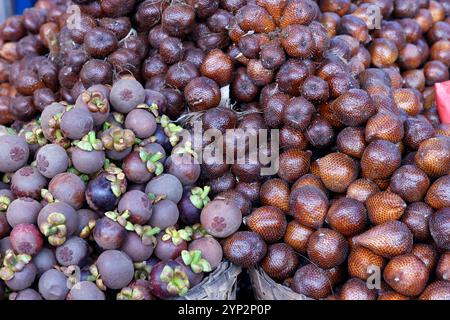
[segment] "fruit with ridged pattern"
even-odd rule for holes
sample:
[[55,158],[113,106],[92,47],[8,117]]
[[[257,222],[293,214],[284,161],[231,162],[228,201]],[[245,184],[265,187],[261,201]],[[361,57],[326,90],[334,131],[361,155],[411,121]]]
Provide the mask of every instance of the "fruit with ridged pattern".
[[336,145],[338,150],[343,153],[349,156],[356,158],[361,158],[362,155],[366,146],[366,141],[364,135],[364,129],[359,127],[345,127],[337,136]]
[[283,280],[290,276],[292,276],[296,270],[299,264],[299,259],[297,255],[293,249],[289,245],[282,243],[277,243],[269,246],[266,255],[261,262],[261,266],[266,273],[271,277],[278,280]]
[[321,228],[312,234],[309,238],[307,247],[307,251],[309,259],[320,267],[326,269],[332,268],[344,262],[347,257],[349,249],[347,241],[341,234],[333,230],[325,228]]
[[413,236],[411,232],[405,224],[399,221],[389,221],[382,224],[375,226],[352,239],[353,244],[363,246],[369,249],[375,253],[386,258],[390,258],[411,252],[413,243]]
[[362,178],[362,179],[355,180],[354,182],[350,184],[347,190],[347,197],[350,198],[357,200],[363,203],[365,203],[370,196],[380,191],[379,187],[373,182],[370,180]]
[[366,282],[360,279],[356,278],[351,278],[342,286],[341,291],[339,296],[341,300],[377,300],[377,293],[375,289],[368,289]]
[[407,202],[413,202],[422,201],[430,185],[430,181],[427,175],[420,169],[413,165],[404,165],[395,171],[392,176],[389,188],[393,192],[397,194],[403,198]]
[[348,270],[349,276],[359,278],[365,280],[375,272],[375,267],[379,268],[381,271],[385,265],[385,259],[381,256],[374,253],[370,250],[361,246],[352,247],[348,259]]
[[291,246],[295,250],[300,253],[306,253],[309,237],[313,234],[315,230],[311,228],[304,226],[294,220],[287,224],[286,231],[284,237],[284,242]]
[[438,247],[446,250],[450,250],[450,239],[448,235],[450,234],[450,208],[444,208],[438,211],[437,211],[431,215],[429,222],[429,226],[431,235]]
[[439,137],[435,137],[426,140],[420,143],[419,147],[415,156],[415,162],[417,166],[425,172],[428,176],[433,177],[439,177],[443,175],[448,174],[450,169],[450,143],[443,138]]
[[290,149],[280,154],[279,161],[279,169],[278,173],[279,177],[283,179],[289,183],[293,183],[300,177],[307,173],[309,168],[311,155],[311,151],[303,151],[295,149]]
[[384,270],[383,275],[386,282],[396,291],[407,296],[417,296],[423,291],[428,281],[429,275],[429,271],[420,259],[411,254],[406,254],[395,257],[389,261]]
[[313,186],[303,186],[291,192],[289,200],[289,212],[294,218],[297,221],[303,225],[313,228],[319,228],[322,226],[326,216],[329,205],[329,200],[323,191]]
[[272,206],[280,209],[286,212],[289,210],[289,185],[284,181],[280,179],[270,179],[261,185],[260,192],[260,201],[262,205],[267,206]]
[[436,272],[437,279],[449,281],[450,279],[450,251],[446,251],[448,252],[443,253],[440,258],[437,265]]
[[368,198],[366,202],[366,206],[368,211],[368,216],[370,220],[374,225],[378,225],[392,220],[398,220],[403,214],[407,206],[406,204],[400,196],[392,192],[388,191],[383,191],[373,195]]
[[337,231],[346,237],[351,236],[357,235],[365,229],[367,222],[367,212],[365,207],[363,203],[354,199],[345,197],[336,200],[332,203],[328,211],[326,220],[332,229]]
[[295,292],[305,295],[314,299],[320,299],[324,298],[329,295],[332,291],[332,284],[330,280],[330,276],[327,271],[318,267],[313,264],[308,264],[298,269],[295,274],[292,280],[291,289]]
[[430,271],[431,272],[433,271],[436,265],[438,258],[438,254],[436,250],[432,245],[423,243],[416,243],[414,245],[411,253],[421,260],[424,264]]
[[435,281],[427,286],[420,296],[419,295],[419,300],[450,300],[450,282],[448,281]]
[[256,209],[248,216],[244,218],[244,222],[250,230],[260,235],[266,242],[271,243],[276,242],[281,239],[284,235],[286,230],[287,223],[285,215],[281,210],[275,207],[268,206],[264,206]]
[[357,178],[358,174],[358,167],[355,161],[350,157],[342,153],[330,153],[324,157],[317,160],[318,166],[319,164],[320,177],[326,187],[331,191],[340,193],[345,192],[348,186]]
[[362,176],[369,179],[384,179],[390,177],[393,172],[401,165],[401,153],[397,146],[391,142],[383,140],[376,140],[368,145],[364,151],[361,160]]
[[247,268],[256,266],[263,258],[267,252],[267,246],[263,239],[257,233],[248,231],[240,231],[233,234],[223,242],[223,250],[225,258],[238,265]]
[[406,208],[401,220],[401,221],[405,223],[412,232],[415,239],[422,241],[426,241],[430,237],[429,222],[430,217],[434,211],[430,206],[423,202],[416,202],[411,204]]
[[428,191],[425,197],[425,202],[436,210],[442,209],[450,207],[450,175],[445,175],[433,182]]

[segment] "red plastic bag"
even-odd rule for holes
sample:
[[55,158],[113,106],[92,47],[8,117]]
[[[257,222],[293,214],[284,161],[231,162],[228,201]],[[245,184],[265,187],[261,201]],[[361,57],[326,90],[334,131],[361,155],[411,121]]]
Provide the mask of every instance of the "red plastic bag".
[[450,124],[450,81],[440,83],[436,83],[434,87],[437,107],[438,112],[441,122],[442,123],[446,124]]

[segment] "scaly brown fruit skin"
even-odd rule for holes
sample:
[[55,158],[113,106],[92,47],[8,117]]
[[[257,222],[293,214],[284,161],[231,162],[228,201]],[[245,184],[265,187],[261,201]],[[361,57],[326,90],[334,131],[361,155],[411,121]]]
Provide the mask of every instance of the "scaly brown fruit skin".
[[389,292],[380,293],[377,300],[410,300],[410,298],[408,297],[393,291],[389,291]]
[[299,259],[297,255],[293,249],[289,245],[282,243],[277,243],[268,247],[267,253],[263,260],[261,261],[261,265],[264,271],[271,277],[278,280],[283,280],[293,275],[297,268],[299,264]]
[[413,165],[405,165],[396,170],[391,178],[390,186],[390,190],[395,193],[402,197],[407,203],[422,201],[430,185],[430,181],[427,175],[420,169]]
[[439,248],[446,250],[450,250],[450,240],[448,236],[450,228],[450,208],[444,208],[437,211],[431,215],[429,222],[431,236]]
[[414,255],[420,259],[429,270],[431,272],[433,271],[438,261],[438,254],[434,247],[431,244],[417,243],[413,245],[412,254]]
[[337,231],[346,237],[353,236],[357,235],[365,229],[367,222],[367,213],[363,203],[354,199],[350,198],[343,197],[333,202],[328,211],[326,219],[331,228]]
[[[319,189],[325,193],[326,194],[328,194],[328,191],[319,177],[311,173],[307,174],[306,174],[301,177],[293,184],[291,188],[291,192],[303,186],[313,186]],[[311,170],[312,172],[312,167]]]
[[437,265],[436,271],[436,275],[438,279],[442,280],[449,281],[450,277],[450,251],[444,252],[441,256]]
[[375,194],[369,197],[366,202],[366,206],[368,211],[368,216],[370,220],[374,225],[378,225],[388,221],[397,220],[403,215],[404,211],[407,206],[400,196],[392,192],[388,191],[384,191]]
[[340,300],[377,300],[377,293],[375,289],[368,289],[366,282],[360,279],[356,278],[352,278],[347,281],[343,286],[341,290],[340,296]]
[[436,180],[430,187],[425,197],[425,202],[436,210],[444,209],[450,207],[450,175],[445,175]]
[[351,89],[336,99],[333,103],[333,109],[336,116],[342,123],[348,126],[356,126],[364,124],[368,119],[376,113],[376,110],[369,95],[368,96],[367,92],[360,89]]
[[250,230],[260,235],[263,239],[265,241],[269,243],[277,242],[279,240],[284,236],[286,230],[287,224],[285,215],[282,210],[275,207],[268,206],[264,206],[254,210],[249,216],[245,217],[244,222]]
[[347,190],[347,197],[357,200],[363,203],[365,203],[370,196],[376,193],[380,190],[378,186],[373,182],[370,180],[366,179],[361,179],[355,180],[352,184],[351,183]]
[[420,259],[411,254],[404,255],[398,256],[390,260],[384,269],[383,276],[386,282],[396,291],[401,294],[408,296],[417,296],[423,291],[428,281],[429,275],[429,271]]
[[409,204],[405,211],[402,217],[401,221],[405,223],[412,232],[414,236],[414,238],[420,241],[425,241],[430,238],[429,220],[434,211],[430,206],[423,202],[417,202]]
[[191,80],[186,86],[184,92],[186,100],[190,108],[194,111],[203,111],[219,105],[221,97],[220,89],[218,85],[214,80],[204,77],[198,77]]
[[338,134],[336,144],[339,151],[349,156],[360,159],[363,153],[366,146],[366,141],[364,135],[364,129],[357,127],[346,127]]
[[419,147],[415,156],[415,162],[417,166],[421,169],[429,176],[435,178],[448,174],[449,169],[450,165],[450,147],[448,143],[443,139],[438,137],[425,140],[420,143]]
[[391,174],[401,165],[401,154],[397,146],[390,142],[383,140],[376,140],[368,145],[364,151],[361,160],[362,177],[373,180],[376,179],[385,179],[391,176]]
[[289,212],[294,218],[298,222],[305,226],[318,229],[323,225],[329,205],[329,201],[325,193],[319,189],[313,186],[304,186],[292,191],[289,200]]
[[288,223],[284,237],[283,241],[289,245],[295,250],[300,253],[306,254],[308,241],[310,237],[314,232],[314,229],[304,226],[294,220]]
[[359,278],[363,280],[367,280],[367,279],[374,271],[373,267],[378,267],[381,271],[385,265],[385,259],[366,248],[360,246],[352,247],[348,259],[348,270],[349,276]]
[[435,130],[431,124],[427,120],[423,118],[418,118],[410,117],[405,120],[404,127],[405,131],[404,140],[403,140],[408,147],[414,150],[418,149],[422,142],[433,137],[435,134]]
[[365,140],[369,143],[377,139],[386,140],[394,143],[398,143],[403,139],[404,135],[404,127],[402,122],[400,118],[396,115],[392,113],[388,112],[382,110],[368,120],[365,130]]
[[382,224],[375,226],[363,233],[352,238],[353,245],[360,245],[365,247],[377,254],[386,258],[390,258],[411,252],[413,243],[413,236],[411,232],[405,224],[399,221],[389,221]]
[[262,184],[260,190],[260,200],[262,205],[267,206],[272,206],[278,208],[286,213],[289,209],[289,185],[284,181],[280,179],[271,179]]
[[446,281],[435,281],[426,287],[425,289],[419,297],[419,300],[449,300],[450,298],[450,282]]
[[200,67],[200,72],[203,76],[208,77],[216,81],[221,87],[231,82],[233,69],[233,64],[230,56],[225,53],[219,49],[214,49],[207,54],[203,62]]
[[378,38],[373,40],[369,48],[369,52],[371,53],[372,59],[372,64],[379,68],[388,67],[392,65],[397,59],[399,54],[398,49],[394,42],[391,40],[382,38]]
[[266,254],[267,250],[267,246],[263,239],[257,233],[248,231],[240,231],[235,233],[226,239],[223,243],[223,247],[224,255],[227,259],[236,264],[245,268],[248,268],[256,266]]
[[307,250],[308,256],[312,262],[325,269],[329,269],[339,265],[344,262],[347,257],[348,251],[349,249],[347,241],[341,234],[333,230],[325,228],[321,228],[311,235],[308,241]]
[[244,195],[241,193],[235,190],[229,190],[222,192],[217,195],[217,198],[220,198],[228,200],[234,203],[240,210],[243,216],[247,216],[251,211],[252,207],[251,201]]
[[295,182],[298,178],[307,173],[309,168],[311,156],[311,151],[304,151],[293,149],[291,149],[284,152],[280,155],[279,162],[279,168],[278,175],[283,179],[289,183]]
[[330,276],[328,272],[312,264],[308,264],[298,269],[294,276],[292,280],[291,289],[296,292],[305,295],[314,299],[320,299],[324,298],[329,295],[332,291],[332,284],[330,280]]
[[282,114],[284,124],[301,131],[305,130],[308,126],[311,121],[313,115],[315,110],[314,105],[303,97],[294,97],[289,100],[284,109]]
[[320,177],[325,186],[330,190],[334,192],[340,193],[345,192],[350,184],[357,178],[358,174],[358,168],[356,163],[353,159],[346,155],[342,153],[331,153],[320,159],[317,160],[319,167]]

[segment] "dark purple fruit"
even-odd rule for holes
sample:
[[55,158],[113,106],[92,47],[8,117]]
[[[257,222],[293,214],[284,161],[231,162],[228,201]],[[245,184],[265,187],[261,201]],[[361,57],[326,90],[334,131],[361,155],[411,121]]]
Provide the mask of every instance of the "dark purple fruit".
[[35,255],[39,253],[43,246],[43,238],[37,227],[33,224],[19,224],[13,228],[10,235],[10,239],[12,247],[16,253],[26,254],[31,255]]
[[97,244],[102,248],[106,250],[111,249],[117,249],[121,247],[125,239],[126,235],[126,229],[117,222],[105,216],[104,218],[97,220],[93,234],[94,239]]
[[126,254],[121,251],[115,250],[107,250],[102,253],[98,258],[96,264],[98,271],[101,276],[103,283],[107,288],[114,289],[120,289],[126,286],[130,283],[133,278],[134,274],[134,269],[133,264],[131,260]]
[[161,299],[168,299],[179,295],[181,296],[187,293],[190,286],[189,280],[187,275],[184,271],[183,266],[178,262],[171,260],[157,263],[152,269],[149,277],[150,279],[150,287],[151,293]]

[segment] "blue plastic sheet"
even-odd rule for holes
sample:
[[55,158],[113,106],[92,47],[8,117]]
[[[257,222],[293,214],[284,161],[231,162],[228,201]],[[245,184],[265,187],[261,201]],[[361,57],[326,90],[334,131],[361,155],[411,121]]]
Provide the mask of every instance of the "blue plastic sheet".
[[14,6],[15,14],[22,14],[25,9],[33,6],[36,1],[37,0],[15,0],[14,2]]

